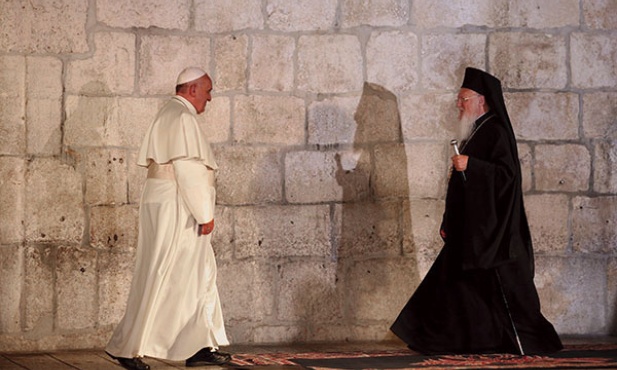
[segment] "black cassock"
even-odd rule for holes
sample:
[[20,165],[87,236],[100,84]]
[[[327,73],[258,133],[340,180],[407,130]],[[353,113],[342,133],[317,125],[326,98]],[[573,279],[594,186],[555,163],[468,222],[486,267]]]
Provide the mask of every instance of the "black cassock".
[[392,325],[391,330],[414,350],[426,354],[461,353],[489,353],[500,352],[515,353],[534,354],[555,352],[562,349],[562,344],[552,325],[541,313],[538,295],[533,281],[534,267],[532,244],[522,198],[520,166],[513,133],[490,111],[475,122],[476,131],[462,148],[462,153],[469,156],[465,178],[455,170],[450,177],[446,199],[446,205],[441,229],[445,232],[445,245],[424,279]]

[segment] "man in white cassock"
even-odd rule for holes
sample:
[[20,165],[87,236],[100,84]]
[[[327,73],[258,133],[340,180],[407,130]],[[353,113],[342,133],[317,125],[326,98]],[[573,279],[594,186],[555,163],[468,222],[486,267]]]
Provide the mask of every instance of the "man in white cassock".
[[177,361],[186,360],[186,366],[220,365],[231,361],[231,355],[218,351],[219,346],[228,345],[216,283],[216,262],[211,243],[211,233],[214,227],[215,190],[214,185],[214,172],[217,168],[210,145],[198,125],[196,116],[204,112],[207,102],[211,100],[212,80],[202,69],[191,67],[180,72],[177,80],[176,95],[165,104],[147,131],[139,152],[137,165],[149,168],[140,203],[138,244],[135,269],[125,314],[112,336],[105,351],[127,369],[146,370],[150,368],[141,358],[145,356]]

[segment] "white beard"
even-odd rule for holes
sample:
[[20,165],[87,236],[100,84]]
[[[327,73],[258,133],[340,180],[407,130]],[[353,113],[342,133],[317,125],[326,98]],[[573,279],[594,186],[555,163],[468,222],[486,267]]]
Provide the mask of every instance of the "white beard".
[[477,118],[472,116],[468,114],[464,114],[459,121],[457,138],[460,144],[463,141],[468,139],[472,132],[474,127],[474,124]]

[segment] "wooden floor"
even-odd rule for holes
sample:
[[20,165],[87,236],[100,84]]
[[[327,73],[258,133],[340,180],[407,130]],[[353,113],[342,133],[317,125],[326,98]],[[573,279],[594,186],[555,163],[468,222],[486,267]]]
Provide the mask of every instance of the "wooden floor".
[[[0,353],[0,370],[6,370],[96,370],[106,370],[123,369],[120,365],[105,354],[104,350],[88,350],[60,351],[40,353]],[[304,352],[322,352],[368,350],[398,350],[406,348],[401,342],[387,342],[385,343],[351,343],[329,344],[307,344],[283,346],[268,346],[258,345],[250,346],[234,345],[223,348],[224,351],[232,353],[272,353],[289,352],[293,353]],[[151,358],[147,358],[143,360],[148,363],[152,370],[165,370],[186,369],[183,362],[176,362]],[[565,344],[617,343],[617,337],[585,338],[561,338]],[[210,370],[229,369],[229,367],[208,366],[202,368]]]

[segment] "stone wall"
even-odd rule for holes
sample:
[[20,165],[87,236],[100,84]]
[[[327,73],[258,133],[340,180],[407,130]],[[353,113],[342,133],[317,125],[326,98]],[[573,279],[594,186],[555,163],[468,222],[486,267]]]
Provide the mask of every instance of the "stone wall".
[[76,0],[34,1],[14,0],[0,2],[0,349],[9,350],[103,347],[122,314],[131,278],[136,241],[138,201],[145,174],[134,162],[145,129],[171,93],[178,72],[188,64],[208,69],[214,81],[214,98],[200,122],[211,140],[219,162],[217,226],[213,240],[219,263],[219,287],[230,339],[235,343],[393,339],[387,328],[420,281],[441,246],[437,231],[443,209],[451,139],[455,131],[455,98],[466,65],[487,69],[502,79],[520,150],[527,208],[537,253],[536,281],[545,313],[561,334],[609,334],[617,332],[617,120],[617,2],[613,0],[176,0]]

